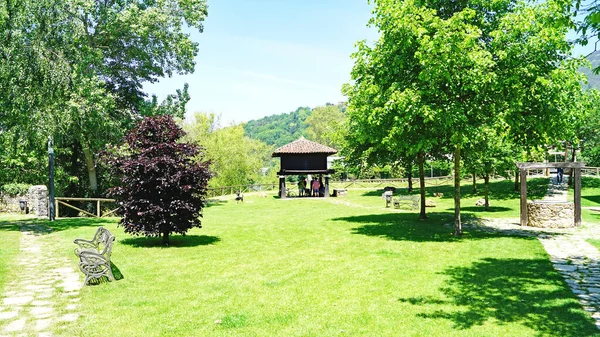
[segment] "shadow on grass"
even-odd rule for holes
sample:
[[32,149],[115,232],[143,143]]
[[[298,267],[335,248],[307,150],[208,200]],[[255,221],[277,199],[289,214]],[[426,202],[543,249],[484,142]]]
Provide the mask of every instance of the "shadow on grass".
[[[463,237],[457,237],[452,235],[453,229],[453,218],[454,214],[450,212],[439,212],[437,213],[427,213],[428,219],[424,220],[419,220],[417,214],[411,213],[390,213],[345,217],[332,219],[336,221],[342,221],[362,224],[361,226],[351,229],[353,234],[381,237],[398,241],[432,242],[451,242],[465,240],[496,238],[504,236],[515,236],[511,231],[498,231],[494,232],[478,230],[472,230],[473,226],[463,226]],[[471,223],[478,224],[481,219],[471,214],[464,214],[462,217],[463,223]],[[522,239],[535,239],[523,235]]]
[[[520,199],[520,191],[514,191],[514,181],[507,180],[494,181],[489,183],[489,196],[490,200],[497,200]],[[548,178],[532,178],[527,181],[528,199],[541,199],[546,195],[548,184]],[[451,181],[449,184],[434,186],[426,186],[426,196],[429,198],[433,197],[433,193],[443,193],[443,199],[452,199],[454,194],[454,188]],[[463,182],[461,189],[461,196],[465,198],[474,197],[484,197],[484,183],[478,183],[477,186],[478,193],[472,193],[472,186]],[[415,195],[419,195],[418,179],[415,180],[413,192],[408,193],[407,188],[397,188],[393,195],[406,195],[410,194]],[[383,189],[378,189],[365,192],[361,195],[366,196],[381,196],[384,191]]]
[[227,202],[226,200],[216,199],[208,199],[205,206],[206,208],[216,206],[221,206],[225,204],[227,204]]
[[[478,213],[491,212],[489,213],[496,212],[500,212],[509,211],[513,209],[511,208],[499,206],[490,206],[487,212],[483,206],[470,206],[468,207],[461,207],[461,212],[473,212]],[[451,208],[446,209],[449,211],[453,211],[455,209]]]
[[600,196],[582,196],[582,199],[585,199],[592,202],[596,204],[600,204]]
[[[453,321],[455,330],[464,330],[490,322],[499,324],[514,323],[522,325],[536,331],[538,336],[598,336],[598,331],[590,316],[583,309],[568,287],[547,259],[499,259],[487,258],[476,262],[468,267],[451,267],[442,272],[449,277],[445,286],[440,289],[446,299],[420,297],[399,299],[399,301],[417,305],[427,311],[416,315],[428,319],[440,319]],[[456,309],[438,309],[439,305],[454,307]]]
[[0,221],[0,230],[13,231],[19,231],[21,227],[31,228],[38,234],[47,234],[56,231],[60,231],[82,227],[95,227],[107,224],[114,221],[106,218],[64,218],[58,219],[52,222],[46,219],[31,218],[27,219],[10,221]]
[[[124,277],[119,268],[111,261],[110,263],[111,265],[111,270],[113,275],[115,279],[115,281],[118,281],[124,279]],[[94,278],[89,281],[89,285],[97,285],[105,283],[110,283],[110,281],[108,277],[107,276],[103,276],[99,278]]]
[[600,180],[599,178],[591,177],[582,177],[581,186],[583,188],[600,188]]
[[197,235],[177,235],[175,236],[170,236],[169,240],[170,242],[169,246],[164,246],[162,243],[162,238],[158,237],[140,237],[128,238],[120,240],[120,243],[134,247],[155,248],[176,248],[193,247],[205,245],[210,245],[220,241],[220,238],[215,236]]

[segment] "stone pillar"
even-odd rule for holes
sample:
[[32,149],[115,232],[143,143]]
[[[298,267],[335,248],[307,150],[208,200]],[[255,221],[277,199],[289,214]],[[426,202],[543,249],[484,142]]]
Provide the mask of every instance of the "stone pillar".
[[28,191],[28,203],[30,210],[30,212],[34,214],[39,217],[48,217],[48,191],[46,185],[37,185],[35,186],[31,186]]
[[285,180],[285,176],[279,176],[279,194],[281,199],[286,199],[286,189]]
[[527,169],[523,168],[519,168],[521,182],[520,201],[520,226],[527,226],[528,222],[527,207],[527,188],[526,184],[527,176]]
[[324,193],[324,197],[330,197],[329,188],[329,181],[330,177],[331,176],[327,175],[325,177],[325,184]]
[[581,221],[582,216],[581,211],[581,168],[576,167],[571,169],[573,173],[574,185],[574,222],[575,226],[581,226]]

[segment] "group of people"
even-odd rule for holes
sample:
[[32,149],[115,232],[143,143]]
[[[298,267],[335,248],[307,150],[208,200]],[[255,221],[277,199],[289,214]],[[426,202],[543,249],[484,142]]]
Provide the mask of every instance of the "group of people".
[[324,196],[325,187],[322,181],[322,178],[316,179],[312,179],[308,185],[307,180],[308,179],[304,178],[299,180],[298,185],[299,196],[310,196],[315,197]]

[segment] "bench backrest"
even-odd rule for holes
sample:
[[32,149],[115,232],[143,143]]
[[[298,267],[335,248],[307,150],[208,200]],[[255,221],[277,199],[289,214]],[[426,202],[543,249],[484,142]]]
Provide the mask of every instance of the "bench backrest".
[[115,240],[115,236],[107,229],[103,227],[99,227],[94,238],[97,242],[97,249],[99,253],[109,259],[111,254],[113,244]]

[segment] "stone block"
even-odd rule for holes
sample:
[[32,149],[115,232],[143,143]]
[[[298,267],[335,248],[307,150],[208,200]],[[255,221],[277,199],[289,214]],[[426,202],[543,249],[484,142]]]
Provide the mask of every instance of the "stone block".
[[535,200],[537,201],[529,201],[527,205],[528,223],[527,225],[532,227],[549,228],[570,228],[575,227],[574,220],[574,204],[571,202],[560,202]]
[[46,185],[36,185],[30,187],[28,191],[28,205],[31,213],[37,216],[42,217],[48,217],[48,193]]

